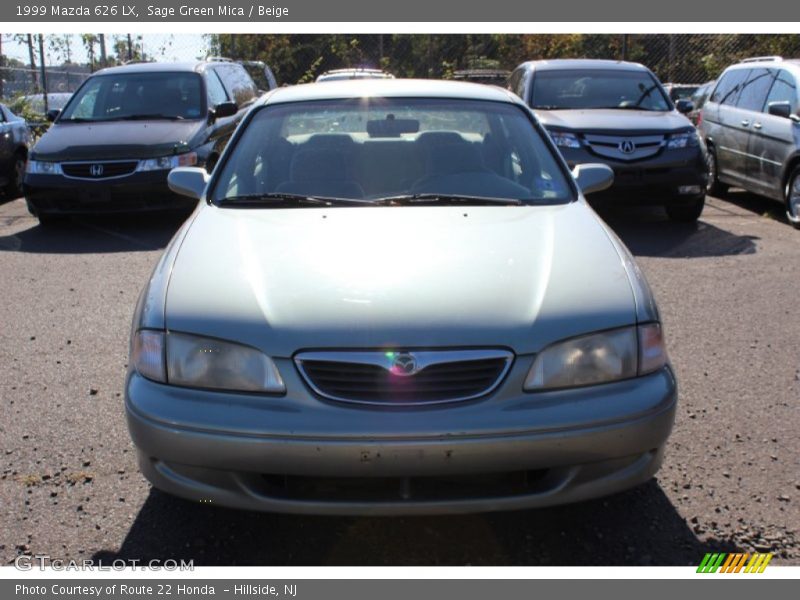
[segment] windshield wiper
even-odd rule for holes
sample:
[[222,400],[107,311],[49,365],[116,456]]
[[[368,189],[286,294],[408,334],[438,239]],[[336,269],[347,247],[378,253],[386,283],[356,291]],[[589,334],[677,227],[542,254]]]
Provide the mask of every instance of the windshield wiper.
[[372,205],[373,202],[366,200],[283,193],[263,193],[261,194],[250,194],[227,197],[218,202],[219,206],[244,207],[259,207],[270,206],[274,207],[287,206],[343,206],[354,205],[359,206]]
[[375,199],[373,203],[384,205],[412,205],[417,204],[421,205],[445,203],[460,204],[487,205],[520,205],[524,203],[521,200],[513,198],[504,198],[479,196],[430,193],[418,193],[384,197]]
[[116,117],[108,120],[178,120],[184,120],[184,117],[178,115],[156,114],[135,114],[133,115],[129,115]]

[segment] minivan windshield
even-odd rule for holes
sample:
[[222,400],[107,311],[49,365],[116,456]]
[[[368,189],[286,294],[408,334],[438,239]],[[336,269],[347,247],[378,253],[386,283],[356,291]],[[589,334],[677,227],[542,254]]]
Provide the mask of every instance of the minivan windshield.
[[592,109],[629,109],[655,111],[669,111],[671,107],[659,84],[648,71],[601,69],[537,70],[533,79],[531,104],[532,108],[542,110]]
[[59,121],[100,121],[150,119],[198,119],[205,116],[205,106],[203,100],[201,75],[191,72],[129,72],[93,76],[76,93],[62,113]]
[[533,203],[561,203],[573,199],[573,191],[561,166],[522,108],[508,103],[452,99],[394,98],[358,98],[267,105],[253,114],[224,164],[212,194],[212,201],[224,205],[286,206],[289,202],[304,206],[319,206],[319,198],[347,200],[346,205],[462,202],[510,204]]

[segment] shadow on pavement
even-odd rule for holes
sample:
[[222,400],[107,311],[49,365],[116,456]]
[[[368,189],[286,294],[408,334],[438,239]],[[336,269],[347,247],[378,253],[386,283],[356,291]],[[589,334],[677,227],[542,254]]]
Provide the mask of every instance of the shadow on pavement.
[[755,242],[759,238],[755,236],[742,236],[731,233],[701,220],[693,224],[677,223],[668,219],[662,209],[657,207],[616,207],[602,206],[594,208],[624,242],[634,255],[669,258],[691,258],[714,257],[748,254],[754,254],[757,249]]
[[58,224],[45,227],[40,225],[34,220],[36,225],[12,235],[0,236],[0,252],[20,252],[46,254],[75,254],[150,251],[164,248],[188,215],[168,213],[155,213],[150,215],[145,214],[95,217],[78,217],[68,218]]
[[455,516],[374,518],[313,517],[243,512],[191,503],[152,489],[118,552],[100,550],[93,558],[105,564],[115,560],[193,560],[195,565],[621,565],[698,565],[706,551],[734,551],[735,545],[731,541],[700,542],[654,479],[641,487],[605,499],[549,509]]

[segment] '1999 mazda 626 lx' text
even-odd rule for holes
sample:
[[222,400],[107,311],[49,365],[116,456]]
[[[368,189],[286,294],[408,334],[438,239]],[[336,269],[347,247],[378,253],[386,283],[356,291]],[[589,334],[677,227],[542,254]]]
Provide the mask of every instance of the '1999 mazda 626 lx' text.
[[509,91],[466,83],[403,80],[375,80],[303,85],[275,90],[254,104],[238,128],[212,175],[194,167],[175,168],[168,177],[171,189],[201,201],[166,249],[140,298],[134,318],[125,399],[128,423],[144,475],[158,488],[188,499],[239,508],[281,512],[347,514],[406,514],[505,510],[568,503],[613,493],[649,480],[659,467],[675,415],[676,382],[665,351],[658,311],[647,283],[624,245],[587,205],[583,195],[610,186],[613,175],[606,165],[582,164],[571,173],[531,111]]

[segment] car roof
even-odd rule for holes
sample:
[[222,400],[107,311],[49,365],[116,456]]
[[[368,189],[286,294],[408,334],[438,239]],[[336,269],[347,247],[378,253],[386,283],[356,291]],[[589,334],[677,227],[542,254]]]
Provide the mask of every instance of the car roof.
[[415,79],[359,79],[297,85],[277,89],[262,98],[261,103],[267,104],[369,97],[445,98],[471,100],[484,100],[520,104],[524,104],[517,96],[502,88],[467,82]]
[[760,58],[756,57],[755,59],[745,60],[731,65],[724,70],[730,70],[749,69],[761,67],[786,67],[795,73],[800,73],[800,59],[783,59],[779,57],[768,57]]
[[212,64],[205,61],[198,61],[194,62],[139,62],[101,69],[92,75],[106,75],[122,73],[139,73],[162,72],[198,72],[203,70],[207,64]]
[[522,67],[539,71],[544,70],[592,69],[607,69],[637,71],[648,71],[647,67],[639,63],[602,59],[555,59],[551,60],[540,60],[528,61],[519,66]]

